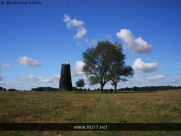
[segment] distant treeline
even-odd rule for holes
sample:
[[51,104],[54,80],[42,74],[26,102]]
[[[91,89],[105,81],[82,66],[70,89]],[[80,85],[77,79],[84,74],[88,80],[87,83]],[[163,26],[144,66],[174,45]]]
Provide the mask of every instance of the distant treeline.
[[[31,91],[59,91],[59,88],[45,87],[39,87],[35,88],[32,88]],[[79,89],[75,87],[72,87],[72,90],[75,91],[90,91],[90,89]]]
[[181,86],[175,87],[177,86],[152,86],[138,87],[134,86],[136,87],[129,88],[129,87],[119,89],[116,91],[155,91],[162,90],[177,89],[181,89]]
[[[135,87],[132,87],[128,88],[130,87],[122,88],[118,89],[117,92],[126,91],[157,91],[162,90],[177,89],[181,89],[181,86],[151,86],[139,87],[133,86]],[[112,92],[115,90],[111,89],[104,89],[105,92]],[[90,91],[100,91],[100,89],[98,88],[96,89]]]
[[[176,86],[178,87],[174,86],[153,86],[137,87],[136,86],[134,87],[128,88],[130,87],[122,88],[118,89],[117,92],[126,91],[153,91],[162,90],[177,89],[181,89],[181,86]],[[49,88],[47,87],[39,87],[31,90],[34,91],[47,91],[47,88],[48,88],[49,91],[59,91],[59,89],[57,88],[53,88],[49,87]],[[88,88],[89,89],[82,88],[72,87],[72,90],[75,91],[100,91],[100,88],[94,89],[92,90]],[[104,89],[105,92],[112,92],[115,90],[111,89]]]
[[0,87],[0,91],[6,91],[6,88]]
[[38,87],[36,88],[32,88],[31,91],[58,91],[59,89],[58,88],[46,87]]
[[[181,89],[181,86],[173,86],[167,85],[169,86],[152,86],[138,87],[134,86],[136,87],[128,88],[130,87],[122,88],[118,89],[117,92],[126,91],[153,91],[164,90],[177,89]],[[45,92],[52,91],[59,91],[59,89],[58,88],[48,87],[39,87],[35,88],[32,88],[31,91],[47,91]],[[88,88],[89,89],[85,89],[73,87],[73,91],[93,91],[91,92],[96,91],[100,91],[100,89],[99,88],[95,89],[92,90]],[[6,88],[0,87],[0,91],[19,91],[15,89],[10,89],[6,90]],[[111,89],[104,89],[105,92],[112,92],[115,90]],[[26,91],[25,89],[24,91]]]

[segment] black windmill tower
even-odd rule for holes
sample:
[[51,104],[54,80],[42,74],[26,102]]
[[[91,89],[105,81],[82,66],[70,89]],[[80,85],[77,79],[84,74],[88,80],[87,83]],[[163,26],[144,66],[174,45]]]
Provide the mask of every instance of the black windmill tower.
[[67,61],[66,63],[63,63],[61,67],[61,71],[59,85],[59,90],[62,91],[72,91],[72,83],[71,76],[70,65]]

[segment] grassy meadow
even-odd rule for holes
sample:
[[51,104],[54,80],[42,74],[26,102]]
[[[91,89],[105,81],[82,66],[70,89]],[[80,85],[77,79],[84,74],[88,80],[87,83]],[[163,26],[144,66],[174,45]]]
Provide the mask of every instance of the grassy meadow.
[[[125,121],[128,123],[181,123],[181,90],[168,90],[166,91],[142,92],[125,92],[117,93],[83,92],[74,92],[76,91],[68,92],[11,92],[0,92],[0,123],[118,123],[121,121]],[[0,131],[0,135],[4,136],[8,135],[16,135],[18,136],[25,135],[29,136],[34,135],[38,136],[41,135],[69,136],[84,136],[90,135],[94,136],[103,135],[115,136],[124,135],[158,135],[162,136],[167,135],[181,135],[181,131]]]

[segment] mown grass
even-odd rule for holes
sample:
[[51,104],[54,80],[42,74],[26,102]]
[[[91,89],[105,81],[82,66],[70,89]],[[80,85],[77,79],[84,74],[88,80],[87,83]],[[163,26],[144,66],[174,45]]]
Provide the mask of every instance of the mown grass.
[[[74,92],[34,92],[0,92],[0,123],[119,123],[120,121],[124,121],[128,123],[181,123],[181,90],[170,90],[166,91],[161,91],[138,93],[133,92],[131,93],[102,93],[96,92],[92,93],[90,92],[86,93]],[[181,131],[40,131],[1,131],[0,135],[38,135],[36,136],[43,135],[71,136],[90,135],[156,135],[181,135]]]

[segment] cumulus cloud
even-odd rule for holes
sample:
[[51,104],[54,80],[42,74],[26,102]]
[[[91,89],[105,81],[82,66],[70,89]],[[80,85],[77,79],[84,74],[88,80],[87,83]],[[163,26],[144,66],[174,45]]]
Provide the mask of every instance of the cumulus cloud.
[[150,77],[145,80],[150,81],[155,81],[160,79],[164,79],[166,78],[162,75],[155,75],[157,76]]
[[152,72],[156,71],[158,67],[157,63],[149,63],[143,62],[141,58],[138,58],[138,60],[137,58],[133,64],[133,69],[140,70],[144,72]]
[[17,80],[22,81],[36,82],[42,82],[43,81],[42,77],[38,76],[40,77],[35,77],[34,75],[30,75],[27,77],[23,77],[17,76]]
[[38,82],[43,82],[43,81],[42,77],[36,77],[32,75],[29,75],[28,79],[29,81]]
[[179,75],[178,75],[174,78],[167,78],[164,82],[165,84],[172,83],[180,83],[181,81],[181,76]]
[[[171,78],[166,77],[169,75],[161,74],[157,74],[159,75],[152,76],[145,79],[145,78],[140,79],[136,79],[134,78],[130,79],[126,82],[120,82],[118,83],[118,87],[121,87],[122,88],[130,86],[130,87],[139,86],[160,86],[172,84],[174,86],[173,84],[178,84],[175,86],[179,86],[181,84],[179,84],[181,81],[181,75],[176,75],[175,77]],[[154,85],[153,83],[154,81]]]
[[65,13],[63,21],[66,22],[67,26],[67,28],[70,28],[75,26],[78,27],[83,25],[85,23],[83,21],[79,21],[75,19],[72,19],[67,15]]
[[3,69],[4,68],[8,68],[12,66],[11,65],[7,63],[6,64],[2,64]]
[[17,78],[16,76],[17,80],[22,81],[28,81],[28,78],[24,77],[17,76]]
[[45,79],[44,80],[41,76],[37,77],[33,76],[35,75],[30,75],[27,77],[23,77],[17,76],[17,80],[22,81],[34,82],[41,83],[39,82],[44,83],[58,83],[60,78],[60,75],[56,75],[48,77]]
[[145,82],[134,79],[129,79],[128,81],[124,82],[120,82],[118,83],[118,87],[124,88],[123,87],[123,86],[126,87],[131,86],[135,86],[145,84]]
[[140,73],[136,73],[135,75],[134,73],[134,77],[139,78],[145,78],[145,75]]
[[60,75],[53,75],[55,76],[51,76],[45,79],[44,82],[47,83],[58,83],[60,79]]
[[3,86],[8,86],[11,85],[7,82],[0,81],[0,85]]
[[35,67],[41,67],[41,65],[38,60],[36,60],[29,58],[25,56],[21,57],[19,57],[17,61],[19,61],[17,62],[23,65]]
[[80,39],[85,35],[87,31],[84,27],[81,27],[77,29],[77,32],[75,36],[74,35],[74,39]]
[[175,82],[178,83],[181,81],[181,76],[179,75],[178,74],[175,78]]
[[76,66],[71,68],[71,75],[74,76],[79,76],[85,74],[81,71],[83,70],[84,62],[82,61],[77,61],[76,64]]
[[85,22],[76,19],[72,19],[67,15],[65,13],[63,21],[66,22],[67,28],[70,29],[73,27],[77,27],[77,32],[75,36],[74,35],[74,39],[81,39],[87,32],[87,30],[83,27],[84,23]]
[[151,45],[150,45],[140,37],[136,38],[134,36],[131,32],[130,30],[125,29],[121,29],[119,33],[118,31],[117,34],[116,34],[118,38],[119,38],[125,42],[128,49],[130,49],[134,54],[138,54],[151,53],[152,51]]

